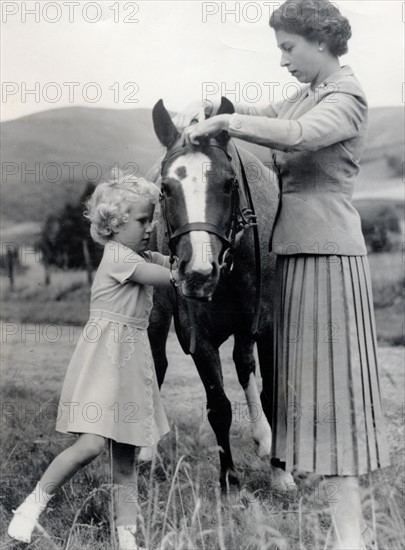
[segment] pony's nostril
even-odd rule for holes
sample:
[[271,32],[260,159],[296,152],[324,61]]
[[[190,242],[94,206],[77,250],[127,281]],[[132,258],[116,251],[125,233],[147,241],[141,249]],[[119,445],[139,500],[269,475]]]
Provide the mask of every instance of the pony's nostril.
[[183,260],[182,260],[178,262],[178,272],[181,277],[184,277],[186,273],[187,262]]

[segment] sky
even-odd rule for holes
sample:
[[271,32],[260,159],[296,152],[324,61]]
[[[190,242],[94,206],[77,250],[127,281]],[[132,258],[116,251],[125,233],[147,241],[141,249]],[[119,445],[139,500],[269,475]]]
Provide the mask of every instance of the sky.
[[[280,57],[273,32],[267,24],[271,12],[280,2],[253,2],[147,1],[128,2],[106,1],[3,1],[1,5],[2,48],[1,61],[2,96],[1,101],[1,120],[5,121],[43,110],[72,106],[80,106],[125,109],[151,108],[161,97],[170,110],[179,110],[195,99],[216,99],[225,94],[231,101],[252,104],[263,104],[294,96],[299,85],[280,65]],[[353,36],[349,42],[349,53],[341,57],[341,65],[350,65],[365,89],[370,107],[403,105],[405,4],[401,1],[359,0],[353,1],[343,0],[335,3],[351,23]]]

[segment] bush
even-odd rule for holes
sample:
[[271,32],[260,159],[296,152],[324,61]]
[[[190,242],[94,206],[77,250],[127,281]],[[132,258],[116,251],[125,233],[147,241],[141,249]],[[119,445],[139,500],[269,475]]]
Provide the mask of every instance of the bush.
[[403,177],[404,166],[403,151],[402,145],[400,148],[393,148],[393,150],[387,153],[385,157],[387,165],[391,172],[394,177]]
[[378,252],[389,251],[393,249],[396,240],[395,236],[400,235],[401,230],[398,216],[394,207],[386,205],[368,206],[366,207],[357,207],[361,217],[362,232],[370,252]]
[[100,261],[103,250],[92,241],[90,234],[89,222],[83,217],[84,209],[84,204],[94,190],[94,185],[89,182],[81,196],[78,203],[74,204],[67,203],[61,213],[48,216],[44,224],[40,241],[38,245],[43,255],[46,264],[69,269],[86,268],[85,248],[88,252],[93,269],[97,267]]

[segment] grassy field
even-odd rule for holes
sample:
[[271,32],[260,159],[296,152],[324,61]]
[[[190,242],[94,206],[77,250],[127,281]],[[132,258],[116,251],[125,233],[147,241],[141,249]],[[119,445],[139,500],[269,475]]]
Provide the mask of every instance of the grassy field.
[[[225,343],[221,350],[226,390],[235,410],[231,442],[242,485],[242,493],[225,504],[217,497],[218,461],[216,442],[205,415],[205,395],[192,360],[183,354],[172,332],[168,344],[169,370],[162,393],[173,431],[162,441],[155,469],[145,464],[139,466],[139,518],[140,540],[147,548],[221,550],[239,548],[253,550],[264,549],[327,549],[330,524],[328,497],[318,477],[297,477],[298,490],[288,495],[280,493],[273,482],[268,460],[256,457],[247,418],[236,413],[244,408],[245,398],[237,382],[232,360],[232,340]],[[0,550],[20,549],[5,534],[12,510],[33,487],[51,459],[72,440],[54,432],[54,423],[63,376],[83,324],[88,316],[89,286],[84,272],[54,272],[50,286],[45,288],[43,266],[32,257],[27,269],[16,278],[15,289],[10,292],[6,278],[2,276],[2,369],[1,373],[2,411]],[[404,353],[403,342],[404,300],[403,260],[400,253],[370,255],[379,339],[382,381],[387,431],[392,459],[391,467],[362,480],[363,512],[377,537],[379,549],[403,549],[405,537],[403,521],[405,511],[404,442]],[[110,488],[109,477],[109,456],[106,452],[63,488],[40,520],[45,532],[37,534],[29,548],[43,550],[55,548],[104,550],[112,547],[109,517]]]
[[381,345],[405,345],[405,262],[404,255],[398,252],[396,253],[387,253],[373,254],[369,255],[369,260],[373,289],[373,293],[378,340]]
[[[0,319],[25,323],[63,323],[80,326],[87,321],[90,290],[85,271],[54,271],[51,276],[51,285],[46,287],[44,283],[44,269],[38,258],[33,255],[27,255],[26,268],[22,274],[16,276],[15,287],[11,292],[5,275],[0,278],[2,307],[0,314]],[[401,251],[369,255],[369,260],[373,287],[378,339],[380,345],[405,345],[404,326],[405,293],[404,260]]]
[[[274,549],[305,549],[326,548],[330,519],[327,493],[323,492],[319,477],[297,477],[298,491],[289,495],[280,494],[273,485],[268,460],[256,458],[248,420],[235,414],[231,437],[235,460],[242,484],[241,495],[222,505],[216,491],[219,459],[215,440],[205,416],[205,394],[191,359],[183,354],[175,338],[171,336],[168,343],[169,370],[163,389],[163,397],[172,429],[171,433],[163,440],[155,470],[143,464],[139,466],[139,525],[141,541],[149,548],[184,549]],[[51,459],[67,445],[72,438],[53,432],[59,394],[65,370],[81,329],[63,325],[59,335],[47,333],[44,325],[27,325],[25,334],[8,335],[8,325],[3,323],[2,389],[1,526],[0,549],[21,548],[4,534],[12,511],[33,487]],[[404,511],[403,434],[402,397],[404,385],[404,348],[381,348],[382,385],[387,421],[387,430],[393,465],[362,480],[363,513],[375,530],[381,550],[403,548],[404,532],[402,519]],[[106,452],[80,473],[58,494],[41,520],[45,533],[38,533],[29,547],[36,550],[59,548],[83,550],[111,548],[109,517],[110,488],[109,481],[109,458]],[[237,382],[231,358],[230,340],[221,349],[226,389],[235,409],[244,406],[244,395]]]

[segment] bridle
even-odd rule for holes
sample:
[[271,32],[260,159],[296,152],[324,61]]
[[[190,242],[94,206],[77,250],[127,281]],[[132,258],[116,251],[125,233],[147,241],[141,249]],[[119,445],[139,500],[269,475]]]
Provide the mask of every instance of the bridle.
[[[171,223],[167,205],[167,198],[162,191],[160,195],[160,202],[162,215],[165,226],[165,233],[168,239],[168,243],[170,254],[170,264],[173,265],[175,258],[175,250],[177,241],[181,236],[194,231],[204,231],[210,234],[216,235],[222,243],[222,249],[219,256],[219,263],[223,272],[228,275],[232,270],[235,247],[236,235],[245,227],[253,225],[255,222],[253,214],[246,209],[243,211],[240,206],[240,188],[238,179],[233,169],[231,168],[233,173],[231,187],[231,217],[227,228],[223,230],[215,225],[207,222],[196,222],[184,224],[174,230]],[[189,146],[185,145],[181,145],[169,150],[162,162],[161,174],[163,174],[165,166],[167,162],[183,155],[188,150],[194,150]],[[215,141],[210,139],[209,147],[218,149],[227,156],[228,162],[232,160],[228,152]],[[165,179],[162,175],[162,183]]]
[[[205,146],[218,148],[224,153],[230,163],[233,174],[231,193],[231,216],[227,229],[223,231],[215,225],[207,222],[197,222],[184,224],[174,230],[170,221],[167,204],[167,199],[164,193],[160,192],[160,202],[170,254],[170,272],[176,259],[175,252],[176,243],[179,237],[192,231],[205,231],[218,237],[223,245],[219,258],[222,273],[227,276],[233,270],[234,254],[236,247],[236,236],[240,230],[253,226],[254,238],[256,281],[256,293],[251,331],[252,336],[256,333],[259,325],[262,281],[260,244],[256,217],[250,189],[242,160],[236,147],[235,148],[237,158],[239,162],[241,177],[248,206],[247,208],[241,208],[240,199],[240,187],[238,178],[232,166],[232,159],[227,150],[220,146],[217,141],[211,139]],[[164,182],[163,172],[168,161],[183,155],[187,149],[194,151],[195,149],[188,145],[180,145],[168,150],[162,162],[161,168],[162,182]],[[190,341],[187,346],[179,339],[185,354],[194,353],[196,345],[196,335],[193,309],[189,307],[190,322],[192,327]],[[178,299],[177,290],[175,287],[176,299]],[[177,334],[181,334],[180,327]]]

